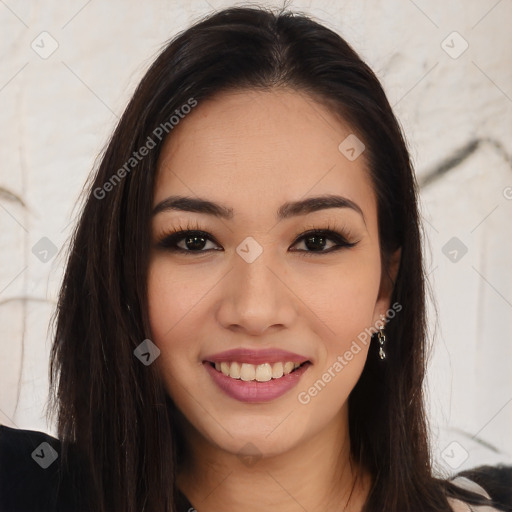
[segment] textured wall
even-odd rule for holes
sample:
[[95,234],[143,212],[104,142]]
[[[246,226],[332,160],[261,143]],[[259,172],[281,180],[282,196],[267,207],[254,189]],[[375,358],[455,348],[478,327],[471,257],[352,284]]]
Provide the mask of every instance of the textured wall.
[[[512,460],[512,379],[510,370],[512,358],[512,171],[512,31],[512,4],[509,0],[469,1],[344,1],[288,2],[290,8],[307,12],[342,35],[358,50],[380,77],[408,137],[422,191],[422,206],[425,223],[427,267],[437,309],[437,317],[431,302],[431,337],[435,343],[427,382],[435,456],[441,471],[452,471],[481,464]],[[47,368],[51,337],[46,329],[55,304],[65,259],[65,249],[82,187],[137,82],[162,45],[168,39],[204,14],[231,4],[205,1],[106,1],[32,2],[1,0],[0,15],[2,64],[0,74],[0,214],[2,250],[0,256],[0,389],[0,423],[54,433],[54,427],[45,423],[43,415],[47,392]]]

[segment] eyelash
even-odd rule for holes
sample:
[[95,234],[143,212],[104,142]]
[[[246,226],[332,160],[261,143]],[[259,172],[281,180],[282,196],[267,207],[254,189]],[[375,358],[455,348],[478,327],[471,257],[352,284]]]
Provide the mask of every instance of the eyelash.
[[[297,252],[302,256],[325,254],[334,252],[344,248],[350,248],[356,245],[359,241],[353,242],[346,241],[352,237],[349,229],[340,230],[345,234],[341,234],[336,226],[329,224],[326,228],[319,228],[312,226],[306,228],[306,231],[296,236],[293,245],[295,245],[310,236],[318,235],[329,240],[336,242],[338,244],[326,250],[315,251],[303,250],[291,251]],[[175,244],[190,235],[194,235],[202,237],[219,245],[211,235],[203,230],[198,224],[191,225],[189,222],[186,227],[179,226],[171,231],[164,231],[158,238],[157,246],[171,252],[185,253],[188,255],[201,254],[220,249],[211,249],[194,251],[181,248]]]

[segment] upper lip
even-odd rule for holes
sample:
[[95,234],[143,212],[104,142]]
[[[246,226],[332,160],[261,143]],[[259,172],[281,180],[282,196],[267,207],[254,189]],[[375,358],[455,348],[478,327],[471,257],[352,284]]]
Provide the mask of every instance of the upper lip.
[[262,349],[258,350],[243,348],[237,348],[213,354],[204,358],[204,361],[212,362],[215,363],[235,361],[241,363],[257,364],[283,362],[292,362],[301,364],[309,360],[307,357],[291,352],[278,349]]

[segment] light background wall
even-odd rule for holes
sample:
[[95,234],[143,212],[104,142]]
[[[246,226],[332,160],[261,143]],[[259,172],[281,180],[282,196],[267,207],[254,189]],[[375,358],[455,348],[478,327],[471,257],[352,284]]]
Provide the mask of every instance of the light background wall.
[[[433,1],[420,0],[364,1],[296,1],[287,4],[290,9],[304,11],[345,37],[378,74],[407,136],[421,189],[427,269],[438,313],[430,302],[430,332],[433,348],[427,385],[434,454],[439,472],[449,473],[482,464],[512,461],[512,230],[512,31],[512,4],[509,0]],[[212,10],[236,4],[211,0],[141,2],[121,0],[40,1],[0,0],[1,63],[0,74],[0,333],[0,423],[55,433],[54,425],[47,425],[44,418],[51,333],[47,332],[65,264],[65,246],[78,211],[77,200],[86,180],[137,83],[166,40]]]

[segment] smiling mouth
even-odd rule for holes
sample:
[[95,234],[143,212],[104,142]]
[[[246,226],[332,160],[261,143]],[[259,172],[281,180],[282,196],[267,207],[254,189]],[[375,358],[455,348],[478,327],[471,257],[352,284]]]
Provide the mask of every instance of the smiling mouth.
[[266,363],[255,365],[247,363],[241,363],[234,361],[217,362],[205,361],[210,366],[226,376],[236,380],[249,381],[266,382],[279,379],[294,372],[299,368],[311,364],[309,360],[302,363],[296,363],[289,361],[270,363]]

